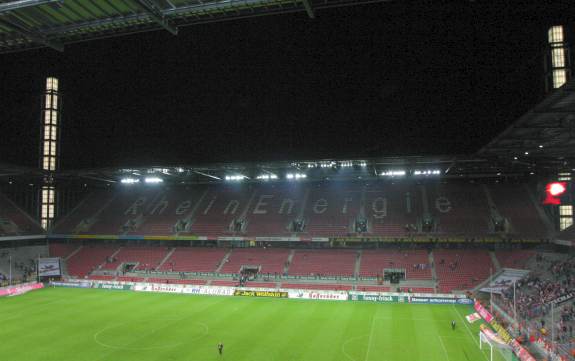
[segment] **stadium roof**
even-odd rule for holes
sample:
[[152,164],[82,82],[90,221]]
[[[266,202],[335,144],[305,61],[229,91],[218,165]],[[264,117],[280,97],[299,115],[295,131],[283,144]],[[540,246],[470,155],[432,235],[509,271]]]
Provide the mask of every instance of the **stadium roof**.
[[449,155],[445,156],[421,156],[387,157],[364,159],[334,159],[264,162],[224,163],[217,163],[202,165],[150,166],[146,167],[112,168],[65,171],[56,176],[61,179],[80,178],[116,183],[126,178],[143,182],[146,177],[159,177],[167,182],[188,184],[246,180],[247,181],[297,180],[301,177],[313,181],[336,180],[408,179],[445,178],[477,178],[506,176],[520,177],[529,176],[530,169],[508,170],[506,165],[494,161],[473,157]]
[[490,159],[496,159],[505,164],[531,167],[540,169],[572,171],[575,166],[575,78],[549,95],[540,103],[521,117],[477,153],[478,156]]
[[[240,177],[247,180],[272,180],[272,175],[282,179],[299,174],[310,180],[334,180],[371,179],[403,177],[392,172],[405,171],[405,177],[423,178],[437,176],[451,178],[515,177],[556,175],[559,171],[572,171],[575,167],[575,79],[551,94],[539,104],[520,118],[487,145],[474,155],[406,156],[369,158],[370,159],[331,159],[264,162],[223,163],[188,165],[154,165],[125,168],[112,168],[63,171],[53,175],[55,179],[66,180],[80,179],[100,182],[115,183],[127,178],[142,179],[146,177],[160,176],[167,181],[177,183],[218,182],[225,181],[227,177]],[[39,169],[0,163],[0,178],[24,177],[41,179],[51,176]],[[428,172],[440,172],[433,174]],[[227,179],[233,181],[239,179]]]
[[0,0],[0,53],[43,47],[49,47],[63,52],[64,44],[162,29],[176,35],[179,27],[214,22],[267,15],[301,12],[306,12],[309,17],[314,18],[316,10],[337,7],[389,1],[390,0],[11,0]]

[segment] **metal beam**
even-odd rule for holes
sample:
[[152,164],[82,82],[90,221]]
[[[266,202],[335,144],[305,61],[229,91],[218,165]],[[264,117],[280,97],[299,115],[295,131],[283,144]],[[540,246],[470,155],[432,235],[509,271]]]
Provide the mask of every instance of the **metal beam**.
[[0,13],[12,11],[21,9],[25,8],[48,4],[57,2],[62,4],[63,0],[19,0],[17,1],[13,1],[0,4]]
[[315,14],[313,9],[309,0],[302,0],[304,7],[309,18],[313,19],[314,17],[315,19]]
[[136,3],[147,12],[150,17],[159,25],[173,35],[177,35],[178,31],[177,27],[171,25],[166,18],[161,9],[153,0],[135,0]]
[[48,39],[45,37],[29,29],[24,26],[12,21],[10,21],[5,17],[0,19],[0,25],[8,28],[20,34],[26,38],[34,42],[39,43],[58,51],[63,52],[64,46],[62,43]]

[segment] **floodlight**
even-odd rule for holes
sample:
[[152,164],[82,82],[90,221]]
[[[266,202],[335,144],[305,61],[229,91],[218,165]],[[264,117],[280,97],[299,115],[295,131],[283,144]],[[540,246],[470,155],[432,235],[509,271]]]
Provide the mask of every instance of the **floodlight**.
[[123,184],[132,184],[139,183],[140,180],[136,178],[123,178],[119,181]]
[[162,183],[163,181],[163,179],[158,177],[147,177],[144,179],[145,183],[150,184],[155,184]]

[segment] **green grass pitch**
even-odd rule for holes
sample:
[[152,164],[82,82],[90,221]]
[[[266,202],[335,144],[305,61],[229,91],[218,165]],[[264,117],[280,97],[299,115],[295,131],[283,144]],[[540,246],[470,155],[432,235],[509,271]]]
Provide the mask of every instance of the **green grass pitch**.
[[[0,299],[0,359],[10,361],[261,361],[407,361],[411,360],[440,361],[488,361],[487,353],[478,349],[478,322],[470,326],[463,317],[472,311],[471,306],[389,304],[234,297],[194,296],[85,289],[62,289],[42,289],[15,297]],[[221,341],[225,346],[223,356],[218,356],[217,345]],[[450,323],[453,318],[457,323],[456,331],[452,331]]]

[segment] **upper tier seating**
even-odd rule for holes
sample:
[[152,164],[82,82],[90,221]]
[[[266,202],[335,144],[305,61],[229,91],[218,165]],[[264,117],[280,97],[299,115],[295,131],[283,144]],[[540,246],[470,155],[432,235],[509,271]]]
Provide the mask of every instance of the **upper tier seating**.
[[[481,237],[493,233],[491,218],[498,214],[508,220],[510,233],[527,238],[541,238],[547,233],[544,222],[523,185],[492,185],[486,186],[470,183],[441,183],[428,181],[421,184],[414,184],[408,181],[394,183],[381,181],[359,182],[307,183],[286,183],[282,182],[261,184],[196,185],[192,187],[125,187],[121,190],[98,191],[84,200],[74,211],[57,223],[54,233],[110,234],[204,236],[211,240],[223,236],[278,237],[298,236],[306,240],[315,237],[342,237],[361,234],[372,236],[395,238],[433,233],[443,237]],[[359,231],[355,226],[356,221],[366,221],[366,230]],[[422,223],[428,216],[435,226],[423,229]],[[302,221],[303,231],[298,231],[292,226],[295,220]],[[487,194],[494,200],[495,207],[490,209]]]
[[428,280],[432,279],[431,268],[429,264],[428,252],[424,250],[380,250],[376,251],[364,250],[361,259],[360,272],[360,276],[367,277],[376,277],[383,274],[384,268],[402,268],[406,270],[406,279],[410,280],[413,279]]
[[156,268],[167,254],[169,250],[164,247],[122,247],[120,251],[114,257],[114,262],[107,262],[102,268],[106,270],[115,270],[120,265],[127,262],[134,263],[138,263],[136,270],[155,270]]
[[36,235],[45,234],[45,230],[32,218],[27,214],[16,206],[13,202],[1,194],[0,195],[0,236]]
[[68,274],[79,277],[83,277],[95,270],[106,262],[106,259],[117,251],[118,247],[112,246],[111,247],[105,246],[83,246],[81,250],[68,259],[67,264]]
[[214,272],[220,264],[227,252],[227,250],[222,248],[201,248],[193,247],[189,248],[185,247],[176,247],[172,254],[160,268],[161,271],[188,272]]
[[365,187],[365,214],[371,226],[370,233],[375,236],[386,237],[402,237],[407,235],[411,232],[405,225],[416,225],[421,214],[421,199],[419,187],[410,187],[407,185],[388,184],[382,185],[376,183]]
[[129,233],[136,234],[163,235],[168,235],[176,233],[175,226],[178,220],[187,218],[193,207],[199,201],[204,190],[199,187],[196,191],[192,191],[185,189],[165,191],[157,194],[154,199],[150,199],[143,211],[139,226]]
[[74,244],[51,243],[50,242],[49,248],[49,252],[51,257],[59,257],[64,259],[69,256],[69,255],[80,247],[80,245]]
[[471,236],[485,234],[489,228],[489,208],[486,196],[481,186],[473,184],[436,184],[426,186],[426,191],[431,202],[430,207],[431,213],[436,220],[438,232],[457,235]]
[[433,250],[436,271],[439,282],[439,293],[448,293],[454,290],[463,290],[473,288],[489,277],[491,271],[495,272],[489,252],[485,250]]
[[291,184],[277,185],[273,184],[260,186],[256,188],[255,196],[249,209],[246,216],[247,222],[246,231],[247,235],[254,236],[285,236],[291,234],[290,228],[290,224],[298,215],[302,207],[304,189],[301,184]]
[[316,275],[327,276],[353,276],[357,252],[348,250],[296,250],[288,272],[289,275],[302,276]]
[[513,250],[509,251],[497,251],[496,256],[501,266],[501,267],[508,268],[524,269],[527,265],[527,263],[536,253],[535,251],[523,250]]
[[[90,233],[88,224],[85,231],[81,228],[82,223],[91,219],[96,219],[99,212],[104,207],[108,210],[106,206],[110,200],[114,197],[115,193],[109,191],[99,190],[88,195],[74,208],[72,212],[57,220],[53,229],[53,233],[58,234],[85,233]],[[113,234],[120,233],[117,229]]]
[[285,264],[288,259],[290,249],[279,249],[269,248],[265,249],[261,248],[253,248],[251,249],[234,249],[227,261],[221,269],[219,273],[228,273],[235,274],[240,272],[241,267],[245,265],[256,266],[261,266],[260,273],[264,274],[268,273],[273,274],[282,274],[284,269]]
[[570,241],[574,242],[575,245],[575,224],[560,232],[557,237],[557,238],[561,240]]
[[253,193],[253,190],[242,185],[234,186],[217,186],[209,187],[203,195],[203,199],[199,204],[192,218],[191,230],[179,234],[185,234],[204,235],[214,237],[233,233],[231,226],[232,221],[241,217],[245,210]]
[[518,184],[516,185],[503,185],[489,186],[490,192],[495,203],[502,216],[506,218],[510,223],[511,228],[510,233],[516,234],[527,238],[534,237],[546,238],[547,234],[547,230],[545,225],[534,204],[531,200],[527,191],[523,185]]
[[129,188],[116,193],[111,198],[107,200],[106,207],[102,209],[102,204],[93,216],[93,223],[89,229],[80,231],[80,233],[99,234],[121,234],[126,233],[124,227],[128,221],[138,217],[143,214],[145,207],[144,201],[155,198],[160,191],[156,189],[152,190],[140,188]]
[[361,191],[345,184],[319,184],[311,187],[304,216],[306,221],[305,232],[314,236],[321,236],[325,237],[346,235],[351,233],[352,225],[354,218],[358,215]]

